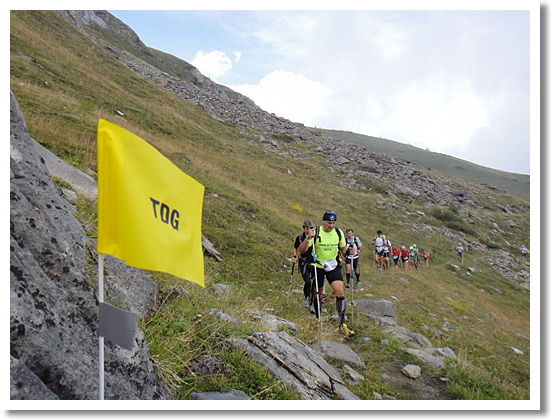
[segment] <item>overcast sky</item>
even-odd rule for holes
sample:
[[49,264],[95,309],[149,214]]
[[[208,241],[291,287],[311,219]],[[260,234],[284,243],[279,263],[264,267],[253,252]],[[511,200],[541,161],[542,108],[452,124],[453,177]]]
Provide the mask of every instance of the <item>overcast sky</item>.
[[174,55],[192,64],[213,80],[248,96],[265,110],[305,125],[344,130],[389,139],[448,154],[483,165],[507,171],[528,174],[530,166],[530,14],[528,10],[490,10],[452,11],[422,10],[296,11],[292,10],[120,11],[109,11],[132,28],[146,45]]

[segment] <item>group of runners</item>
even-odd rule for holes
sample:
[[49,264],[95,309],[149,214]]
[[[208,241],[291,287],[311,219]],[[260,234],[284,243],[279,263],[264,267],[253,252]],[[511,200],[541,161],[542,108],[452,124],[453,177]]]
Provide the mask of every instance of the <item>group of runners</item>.
[[426,266],[429,266],[430,254],[427,250],[420,250],[415,243],[408,247],[403,244],[400,248],[396,245],[392,244],[390,240],[385,236],[381,230],[377,230],[377,236],[373,239],[372,243],[374,247],[374,263],[378,271],[390,268],[391,267],[390,260],[392,258],[394,267],[399,267],[407,271],[410,263],[411,268],[418,269],[420,256],[422,257]]
[[[348,229],[344,232],[336,226],[337,217],[336,212],[329,210],[324,213],[321,225],[316,227],[310,219],[303,221],[303,230],[295,239],[291,257],[292,268],[297,264],[299,272],[304,280],[304,292],[303,305],[320,320],[321,312],[321,306],[326,303],[327,298],[324,285],[326,279],[333,290],[339,321],[339,329],[345,336],[354,336],[354,332],[347,327],[345,314],[346,304],[344,293],[345,288],[358,288],[360,284],[360,275],[359,258],[363,248],[363,244],[359,237],[354,235],[353,229]],[[390,268],[389,259],[393,256],[394,266],[408,270],[409,261],[413,268],[418,269],[418,260],[420,256],[424,257],[425,265],[429,264],[430,254],[426,251],[421,254],[415,243],[408,250],[404,245],[400,248],[392,244],[379,230],[373,240],[375,260],[378,270]],[[342,272],[343,264],[345,267],[346,287]]]

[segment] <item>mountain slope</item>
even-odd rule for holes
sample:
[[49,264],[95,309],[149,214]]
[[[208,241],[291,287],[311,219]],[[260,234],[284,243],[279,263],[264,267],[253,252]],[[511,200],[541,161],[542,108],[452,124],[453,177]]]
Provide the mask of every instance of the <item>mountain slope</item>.
[[[52,11],[11,12],[11,87],[25,116],[31,136],[75,166],[96,177],[95,135],[98,118],[109,120],[141,136],[206,187],[202,230],[223,257],[222,263],[206,258],[205,266],[207,289],[202,289],[161,273],[150,273],[158,283],[162,300],[142,325],[155,363],[176,399],[188,399],[193,391],[239,388],[258,399],[285,399],[294,396],[239,353],[219,350],[218,344],[232,337],[246,336],[262,327],[246,311],[255,310],[275,314],[298,324],[297,338],[309,344],[324,339],[342,341],[334,331],[335,324],[327,315],[320,328],[301,307],[300,279],[294,278],[294,296],[287,305],[285,295],[291,268],[286,259],[306,217],[318,223],[325,209],[337,210],[339,228],[353,227],[366,246],[360,261],[363,287],[353,293],[356,299],[378,298],[393,302],[401,326],[422,334],[439,347],[451,347],[461,360],[441,372],[425,367],[425,375],[437,382],[442,375],[451,381],[440,398],[526,399],[529,395],[529,263],[520,259],[517,250],[522,242],[529,246],[529,206],[525,201],[486,187],[454,179],[387,155],[372,153],[262,111],[248,101],[232,99],[217,86],[193,82],[185,75],[166,73],[149,65],[143,52],[133,55],[116,31],[97,39]],[[411,399],[421,394],[383,382],[383,374],[413,361],[394,337],[385,335],[374,322],[356,313],[353,320],[358,336],[350,345],[364,358],[366,381],[349,388],[362,399],[372,399],[375,393]],[[380,273],[373,269],[371,239],[380,227],[396,244],[416,244],[432,252],[432,264],[415,271],[388,270]],[[189,370],[195,360],[207,354],[225,360],[227,375],[192,377]],[[96,237],[96,205],[81,197],[78,203],[77,214],[90,236]],[[208,310],[216,308],[241,320],[239,328],[215,318]],[[466,245],[465,266],[458,267],[454,249],[459,240]],[[394,184],[389,174],[407,173],[414,183]],[[220,282],[232,288],[229,296],[219,296],[210,291]],[[334,315],[333,303],[326,303],[327,314]],[[524,351],[521,356],[511,351],[511,346]],[[118,40],[109,43],[109,34]],[[386,338],[390,346],[380,344]]]
[[319,130],[324,134],[348,142],[357,144],[365,147],[371,151],[393,155],[401,159],[413,162],[420,166],[438,170],[447,175],[472,182],[493,186],[526,201],[530,200],[530,177],[526,175],[506,172],[482,166],[444,154],[426,150],[407,144],[400,143],[395,141],[345,131],[324,129]]

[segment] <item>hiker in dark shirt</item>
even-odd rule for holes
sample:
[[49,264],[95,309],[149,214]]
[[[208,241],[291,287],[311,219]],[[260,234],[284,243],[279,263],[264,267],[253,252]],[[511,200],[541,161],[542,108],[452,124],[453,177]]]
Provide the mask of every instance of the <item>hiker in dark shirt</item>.
[[314,224],[308,219],[303,222],[303,231],[295,238],[294,247],[292,254],[292,262],[297,263],[299,271],[304,281],[304,293],[303,304],[305,308],[308,308],[310,303],[311,285],[313,275],[308,265],[313,260],[311,248],[306,252],[298,256],[298,250],[301,244],[306,238],[310,230],[314,228]]

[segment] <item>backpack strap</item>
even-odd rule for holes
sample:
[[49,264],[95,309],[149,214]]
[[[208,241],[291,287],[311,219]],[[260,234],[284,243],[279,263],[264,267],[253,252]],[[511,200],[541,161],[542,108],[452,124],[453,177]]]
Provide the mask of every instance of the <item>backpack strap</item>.
[[[321,239],[319,234],[320,232],[320,226],[317,226],[316,233],[315,238],[314,236],[314,241],[316,241],[317,237],[320,243],[321,241]],[[339,243],[342,239],[342,231],[338,228],[335,227],[339,240]]]

